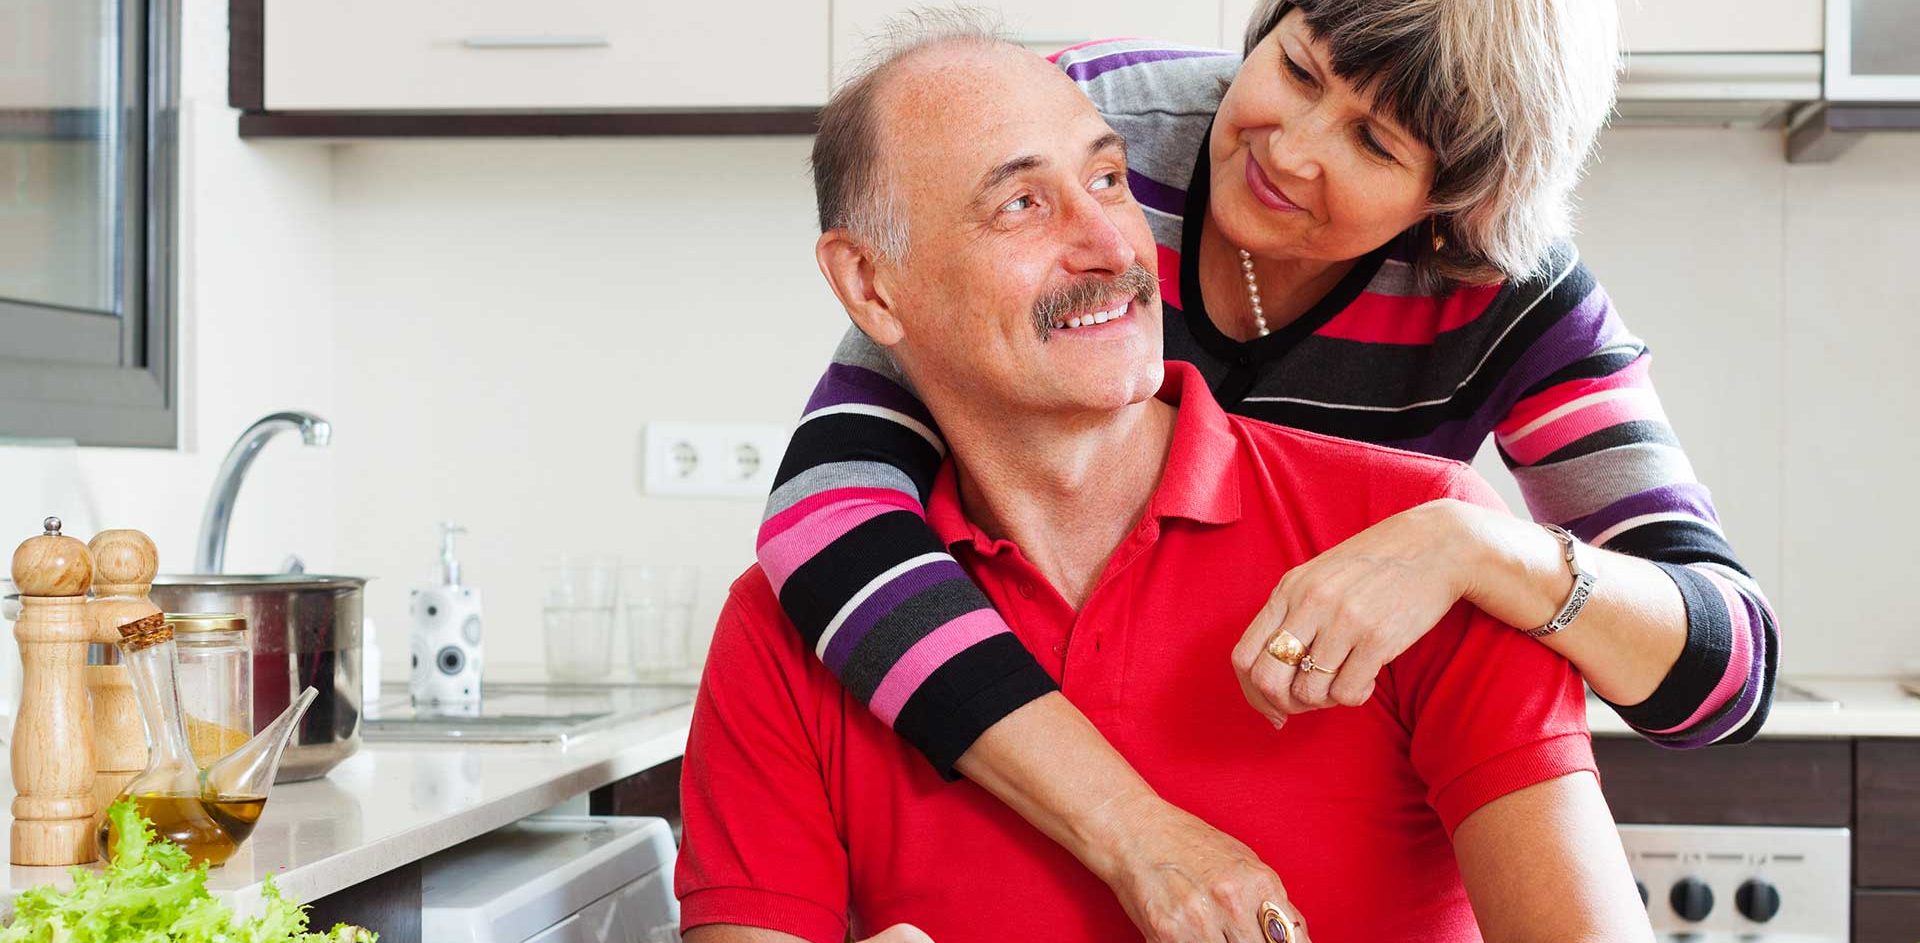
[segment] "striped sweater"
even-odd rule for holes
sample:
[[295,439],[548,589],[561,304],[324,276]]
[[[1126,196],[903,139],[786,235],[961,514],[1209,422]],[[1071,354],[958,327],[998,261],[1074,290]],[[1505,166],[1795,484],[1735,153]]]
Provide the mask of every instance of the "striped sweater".
[[[1767,717],[1777,658],[1777,621],[1763,594],[1736,558],[1652,388],[1647,346],[1629,332],[1571,246],[1558,250],[1535,278],[1422,292],[1409,265],[1411,234],[1374,251],[1308,313],[1267,336],[1242,343],[1221,333],[1207,315],[1197,279],[1198,238],[1209,198],[1205,140],[1219,97],[1240,61],[1229,53],[1117,40],[1069,49],[1057,60],[1129,143],[1129,186],[1144,209],[1158,245],[1167,357],[1194,363],[1226,409],[1270,422],[1469,462],[1491,434],[1534,519],[1559,523],[1591,544],[1652,561],[1674,580],[1685,602],[1689,627],[1686,649],[1651,698],[1615,710],[1648,740],[1678,749],[1751,739]],[[810,401],[779,473],[759,537],[759,559],[795,626],[850,692],[945,772],[991,724],[1054,686],[925,525],[923,504],[946,451],[932,417],[885,354],[856,330],[850,332]]]

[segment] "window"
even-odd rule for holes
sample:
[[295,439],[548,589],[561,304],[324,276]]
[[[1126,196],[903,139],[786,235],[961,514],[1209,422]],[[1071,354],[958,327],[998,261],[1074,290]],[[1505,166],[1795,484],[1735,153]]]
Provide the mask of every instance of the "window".
[[86,445],[173,447],[176,442],[174,311],[178,0],[0,0],[0,438],[59,439]]

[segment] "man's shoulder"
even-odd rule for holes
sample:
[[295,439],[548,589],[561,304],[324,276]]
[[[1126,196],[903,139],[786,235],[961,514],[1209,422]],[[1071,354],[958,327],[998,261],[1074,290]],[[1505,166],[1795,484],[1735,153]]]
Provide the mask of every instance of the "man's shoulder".
[[1287,461],[1298,479],[1300,473],[1366,473],[1381,482],[1397,482],[1410,488],[1449,489],[1460,476],[1472,474],[1470,466],[1453,459],[1274,424],[1239,415],[1228,416],[1238,436],[1260,459]]

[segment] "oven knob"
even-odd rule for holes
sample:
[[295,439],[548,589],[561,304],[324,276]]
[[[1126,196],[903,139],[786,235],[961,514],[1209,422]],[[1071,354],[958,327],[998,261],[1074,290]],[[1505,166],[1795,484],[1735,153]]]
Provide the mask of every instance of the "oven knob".
[[1748,880],[1739,887],[1736,893],[1736,906],[1740,913],[1752,921],[1764,923],[1776,916],[1780,908],[1780,896],[1776,887],[1768,882],[1757,878]]
[[1711,913],[1714,903],[1714,897],[1711,888],[1698,878],[1688,877],[1676,883],[1670,893],[1670,903],[1674,911],[1683,919],[1693,922],[1703,921]]

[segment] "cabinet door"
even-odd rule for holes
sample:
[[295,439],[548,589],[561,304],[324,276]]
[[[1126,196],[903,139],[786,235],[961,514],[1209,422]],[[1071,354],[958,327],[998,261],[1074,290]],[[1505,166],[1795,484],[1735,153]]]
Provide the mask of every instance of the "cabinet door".
[[[1622,49],[1637,52],[1817,52],[1823,48],[1823,8],[1821,0],[1618,0]],[[1247,22],[1256,4],[1255,0],[1223,0],[1222,41],[1228,48],[1239,49]]]
[[[1863,887],[1920,888],[1920,740],[1862,740],[1857,744],[1855,864],[1856,884]],[[1916,939],[1920,939],[1920,926],[1915,926]]]
[[[1015,40],[1043,54],[1090,40],[1117,37],[1139,37],[1209,47],[1219,44],[1220,8],[1218,1],[1186,2],[1163,0],[1120,0],[1106,3],[1089,0],[994,0],[972,4],[997,15]],[[836,77],[844,74],[845,67],[858,61],[868,49],[867,39],[892,16],[924,5],[907,0],[833,0],[833,59]]]
[[828,0],[784,0],[749,4],[735,14],[710,4],[643,0],[463,0],[457,4],[424,0],[267,0],[265,7],[265,106],[270,110],[421,110],[702,108],[736,106],[802,106],[823,103],[827,88]]

